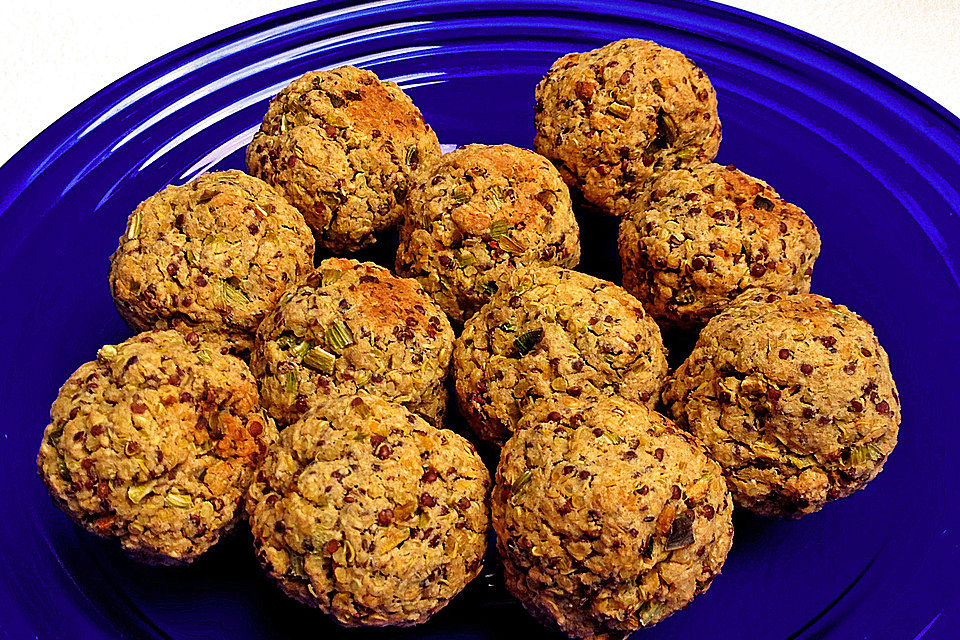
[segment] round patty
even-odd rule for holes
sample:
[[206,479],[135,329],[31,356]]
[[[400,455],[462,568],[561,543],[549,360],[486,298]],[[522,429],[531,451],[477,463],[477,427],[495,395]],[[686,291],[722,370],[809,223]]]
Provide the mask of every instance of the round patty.
[[260,325],[250,365],[259,382],[265,408],[282,424],[292,423],[314,403],[364,390],[401,404],[427,418],[431,423],[440,424],[446,408],[447,391],[445,384],[455,336],[447,318],[415,280],[395,277],[386,269],[372,263],[330,257],[298,287],[287,292],[276,311]]
[[624,287],[639,298],[650,313],[664,325],[700,328],[746,289],[760,289],[784,294],[809,292],[813,267],[820,250],[820,237],[814,224],[800,208],[783,200],[769,185],[729,166],[725,167],[713,163],[694,168],[668,171],[654,178],[648,198],[632,210],[621,224],[619,242]]
[[260,129],[247,149],[246,158],[249,171],[277,187],[302,214],[316,235],[318,244],[336,253],[355,251],[376,241],[374,235],[399,223],[410,185],[418,171],[433,164],[441,156],[437,137],[411,100],[396,83],[380,80],[371,72],[346,65],[329,71],[310,71],[287,86],[271,102]]
[[38,456],[38,470],[57,506],[88,531],[103,537],[117,539],[129,555],[152,564],[188,563],[214,545],[235,523],[242,510],[241,501],[268,444],[277,438],[274,423],[260,408],[255,383],[246,364],[189,334],[186,338],[175,330],[144,332],[118,345],[106,345],[99,350],[97,360],[83,365],[66,381],[52,406],[50,424],[46,427]]
[[335,398],[282,432],[279,444],[271,449],[247,500],[255,547],[261,564],[287,594],[330,615],[345,626],[415,625],[427,621],[480,572],[486,544],[489,474],[470,442],[449,430],[435,428],[404,408],[373,396]]
[[175,328],[185,333],[194,332],[227,350],[242,354],[250,349],[256,327],[275,306],[285,288],[313,269],[314,239],[302,216],[265,182],[237,171],[204,174],[183,186],[170,185],[141,203],[128,219],[126,231],[111,259],[109,280],[116,307],[130,326],[137,330]]
[[711,161],[717,154],[721,136],[715,91],[705,73],[681,53],[644,40],[623,39],[585,53],[571,53],[556,61],[536,88],[535,150],[555,162],[566,183],[579,189],[585,200],[608,214],[622,215],[643,192],[643,182],[659,171]]
[[705,326],[691,355],[677,370],[664,391],[664,400],[679,424],[701,439],[723,468],[736,503],[759,514],[796,518],[821,509],[827,501],[846,496],[868,484],[881,470],[897,441],[901,407],[887,357],[869,324],[848,309],[814,294],[781,295],[750,291]]
[[617,395],[654,406],[667,371],[666,354],[658,327],[636,299],[617,285],[577,272],[557,267],[519,268],[483,309],[467,322],[453,352],[456,390],[462,413],[479,438],[501,445],[515,429],[520,416],[537,399],[558,394],[576,397],[594,394]]
[[521,427],[503,448],[491,501],[492,517],[508,589],[541,621],[558,626],[571,638],[622,638],[634,630],[656,624],[706,590],[722,566],[733,541],[732,502],[718,465],[708,457],[701,445],[662,416],[636,403],[617,398],[558,398],[541,402],[523,416]]
[[578,264],[580,256],[579,229],[571,207],[569,191],[557,171],[549,161],[533,152],[508,145],[470,145],[444,155],[437,166],[413,188],[401,233],[396,265],[398,273],[416,278],[453,321],[461,324],[475,313],[520,265],[549,264],[572,268]]

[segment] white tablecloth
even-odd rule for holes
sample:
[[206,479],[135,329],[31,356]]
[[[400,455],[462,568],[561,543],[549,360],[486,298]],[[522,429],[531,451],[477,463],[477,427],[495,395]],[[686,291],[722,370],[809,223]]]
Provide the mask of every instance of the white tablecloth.
[[[10,157],[40,131],[85,98],[126,73],[175,48],[220,29],[295,3],[278,0],[164,0],[158,3],[121,0],[23,0],[5,3],[0,29],[0,164]],[[820,36],[875,63],[907,81],[955,113],[960,113],[960,0],[729,0],[726,4],[752,11]]]

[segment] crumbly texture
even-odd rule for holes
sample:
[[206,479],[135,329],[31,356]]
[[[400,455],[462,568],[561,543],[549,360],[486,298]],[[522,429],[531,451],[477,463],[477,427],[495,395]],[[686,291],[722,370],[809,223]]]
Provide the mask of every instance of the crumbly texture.
[[176,331],[168,330],[142,333],[122,343],[101,347],[96,361],[85,363],[66,381],[51,408],[51,420],[44,433],[38,456],[38,470],[57,506],[88,531],[105,538],[117,539],[128,554],[150,564],[177,564],[190,562],[217,542],[233,526],[243,511],[241,502],[268,445],[276,440],[277,432],[272,420],[260,409],[256,385],[247,366],[235,356],[221,354],[211,345],[195,340],[189,341]]
[[285,295],[276,311],[261,324],[251,356],[251,368],[259,382],[264,405],[280,424],[291,424],[313,404],[337,396],[350,395],[362,391],[378,394],[424,416],[430,423],[441,424],[448,396],[445,384],[455,337],[448,319],[415,280],[395,277],[386,269],[372,263],[339,258],[324,260],[305,282]]
[[721,136],[715,91],[706,75],[681,53],[644,40],[623,39],[585,53],[571,53],[556,61],[536,88],[535,150],[554,161],[565,181],[580,190],[585,200],[608,214],[622,215],[644,191],[644,182],[657,172],[711,161],[717,154]]
[[632,210],[620,225],[619,249],[623,267],[623,286],[641,300],[646,308],[661,324],[686,328],[700,328],[746,289],[758,289],[787,294],[809,292],[813,267],[820,250],[820,237],[814,224],[799,207],[785,201],[769,185],[734,168],[710,163],[699,167],[665,172],[653,181],[648,198]]
[[897,441],[901,407],[887,357],[869,324],[848,309],[815,294],[780,295],[750,291],[705,326],[690,357],[678,369],[664,390],[664,400],[679,424],[701,439],[722,467],[737,504],[760,514],[796,518],[821,509],[827,501],[844,497],[863,487],[880,472]]
[[329,614],[345,626],[409,626],[427,621],[481,571],[489,520],[486,499],[490,483],[489,474],[471,443],[450,430],[436,428],[401,407],[370,395],[333,399],[282,432],[278,446],[271,449],[256,481],[250,488],[248,506],[255,547],[260,563],[288,595]]
[[617,395],[653,406],[657,401],[667,370],[666,354],[659,329],[637,299],[616,285],[582,273],[559,267],[537,267],[520,268],[482,310],[467,322],[454,350],[454,365],[457,397],[464,417],[478,436],[492,443],[501,444],[512,434],[522,414],[538,399],[556,395]]
[[314,239],[302,216],[267,183],[236,170],[204,174],[184,186],[171,185],[141,203],[128,219],[126,230],[111,260],[109,280],[116,307],[130,326],[136,330],[175,328],[185,333],[195,332],[208,341],[217,343],[225,350],[243,354],[250,350],[257,325],[275,306],[285,287],[313,270]]
[[695,440],[664,417],[639,404],[616,398],[562,398],[542,402],[524,416],[519,431],[503,448],[491,502],[492,517],[508,589],[542,622],[556,625],[571,638],[623,638],[634,630],[654,625],[704,592],[720,571],[732,543],[732,502],[720,469]]
[[535,153],[509,145],[470,145],[449,153],[412,189],[407,213],[402,226],[396,264],[398,273],[418,279],[426,290],[455,323],[461,324],[479,310],[519,266],[548,263],[573,269],[580,261],[579,229],[572,210],[569,192],[558,172],[548,160]]
[[316,235],[318,244],[336,253],[352,252],[375,242],[375,234],[399,223],[411,181],[420,171],[430,167],[441,156],[437,137],[411,100],[396,83],[380,80],[370,71],[345,66],[329,71],[311,71],[284,88],[271,102],[260,129],[248,147],[246,157],[249,171],[274,185],[299,209]]

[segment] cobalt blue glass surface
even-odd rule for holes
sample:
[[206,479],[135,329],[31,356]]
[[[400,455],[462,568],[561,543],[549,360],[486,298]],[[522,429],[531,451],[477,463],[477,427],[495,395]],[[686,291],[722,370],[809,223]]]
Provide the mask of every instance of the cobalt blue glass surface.
[[[636,637],[720,639],[960,638],[958,471],[960,351],[960,217],[960,120],[890,75],[821,40],[754,16],[705,2],[545,0],[383,0],[362,5],[330,2],[287,10],[220,32],[158,59],[101,91],[55,123],[0,169],[0,406],[4,411],[0,437],[0,638],[289,638],[306,632],[310,637],[449,638],[560,637],[538,626],[504,590],[492,555],[482,576],[423,628],[344,633],[320,614],[288,600],[259,572],[245,532],[239,532],[189,568],[144,567],[125,558],[115,545],[82,533],[52,505],[35,471],[36,451],[58,386],[102,345],[131,335],[111,304],[106,275],[108,259],[135,204],[169,183],[182,183],[205,170],[243,166],[243,151],[273,94],[304,71],[348,63],[371,69],[406,88],[444,143],[533,143],[533,87],[552,61],[568,51],[583,51],[622,37],[642,37],[681,50],[707,71],[717,88],[724,135],[719,158],[767,181],[809,213],[822,233],[823,249],[814,278],[814,290],[849,306],[871,321],[889,354],[904,406],[900,442],[882,474],[863,491],[794,523],[737,514],[734,546],[721,577],[686,610]],[[584,219],[584,270],[618,279],[614,222]],[[371,256],[390,264],[388,237]]]

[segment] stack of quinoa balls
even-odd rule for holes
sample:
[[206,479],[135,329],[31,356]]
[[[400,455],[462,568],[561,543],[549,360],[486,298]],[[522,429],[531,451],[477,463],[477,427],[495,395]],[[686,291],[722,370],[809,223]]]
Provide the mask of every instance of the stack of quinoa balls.
[[[732,547],[734,506],[767,516],[798,519],[862,488],[881,471],[897,442],[901,406],[886,353],[863,317],[809,290],[821,239],[808,215],[760,179],[714,162],[722,139],[716,94],[706,74],[681,53],[644,40],[627,39],[557,59],[535,89],[535,149],[472,143],[441,156],[437,136],[401,87],[354,66],[306,73],[276,95],[246,152],[247,170],[206,173],[185,185],[165,188],[136,207],[110,261],[109,284],[117,309],[137,335],[104,347],[67,380],[53,405],[38,457],[38,469],[57,506],[93,534],[116,540],[131,557],[154,564],[190,563],[245,520],[260,565],[284,593],[347,627],[424,624],[480,573],[492,530],[506,587],[535,618],[573,638],[621,638],[681,610],[713,583]],[[580,226],[601,215],[620,217],[621,284],[580,272]],[[350,258],[393,230],[400,246],[387,266]],[[697,342],[682,364],[670,372],[664,336],[679,333]],[[489,470],[466,432],[492,457]]]

